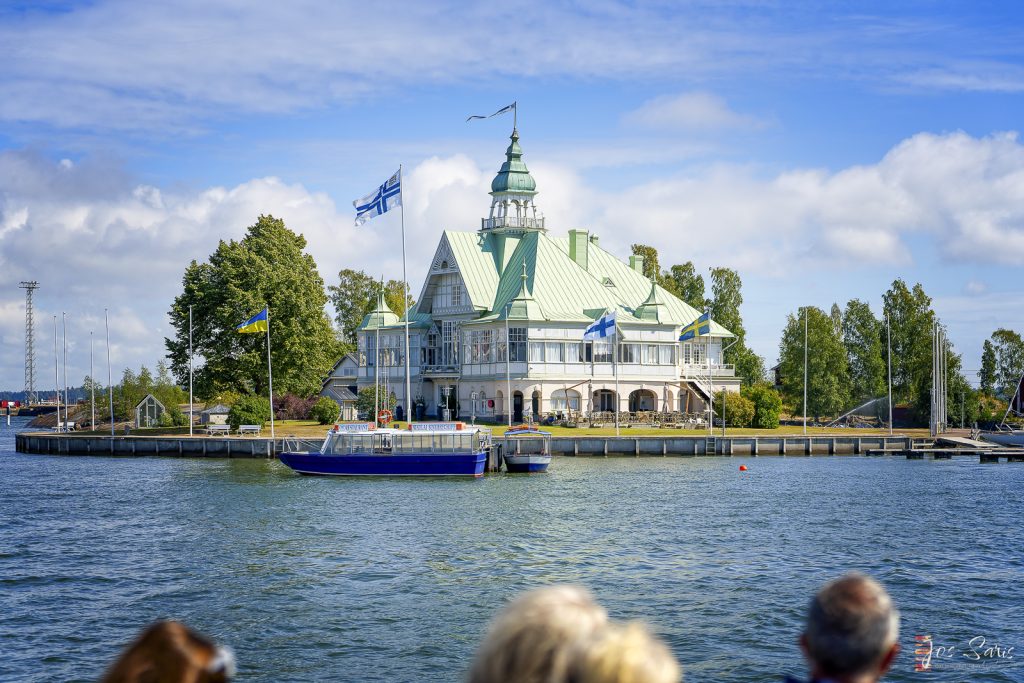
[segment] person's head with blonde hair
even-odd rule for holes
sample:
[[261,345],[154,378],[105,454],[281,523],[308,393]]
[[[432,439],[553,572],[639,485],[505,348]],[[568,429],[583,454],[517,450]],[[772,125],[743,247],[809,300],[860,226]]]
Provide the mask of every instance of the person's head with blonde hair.
[[492,622],[475,656],[468,675],[468,683],[553,683],[563,680],[565,669],[572,649],[579,641],[588,639],[607,624],[607,612],[594,601],[588,590],[579,587],[562,585],[536,589],[520,595],[499,612]]
[[235,670],[234,658],[231,652],[181,623],[173,621],[159,621],[146,628],[135,641],[129,645],[101,679],[101,683],[224,683],[233,677]]
[[637,621],[624,625],[612,625],[595,634],[592,638],[577,645],[567,669],[566,683],[679,683],[682,679],[682,672],[678,663],[665,644],[650,633],[644,625]]

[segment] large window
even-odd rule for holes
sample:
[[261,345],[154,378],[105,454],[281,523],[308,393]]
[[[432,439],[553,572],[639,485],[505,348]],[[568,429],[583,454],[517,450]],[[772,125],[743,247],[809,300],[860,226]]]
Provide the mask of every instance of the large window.
[[593,341],[593,363],[611,363],[613,360],[613,348],[611,342],[603,341]]
[[464,362],[471,364],[490,363],[495,362],[496,355],[495,330],[472,330],[463,335],[465,339],[464,354]]
[[449,366],[457,365],[459,361],[458,357],[459,341],[459,325],[457,321],[442,321],[442,352],[441,364]]
[[523,327],[512,327],[509,329],[510,341],[509,345],[511,362],[525,362],[527,358],[527,328]]
[[593,361],[593,342],[584,341],[577,344],[577,350],[578,362],[583,363],[589,363]]
[[561,342],[545,342],[545,361],[548,363],[561,363],[565,361],[564,350],[564,344]]
[[530,362],[545,362],[545,348],[543,342],[529,342],[529,358]]
[[433,310],[462,306],[464,299],[464,288],[460,277],[458,273],[447,273],[437,277],[436,282],[437,283],[433,301]]
[[659,363],[658,349],[658,345],[652,344],[645,344],[643,347],[643,364],[655,365]]
[[675,345],[662,344],[658,347],[659,351],[659,361],[661,365],[675,365]]
[[640,345],[633,343],[624,343],[620,345],[620,351],[619,362],[624,363],[635,363],[639,362],[640,354]]

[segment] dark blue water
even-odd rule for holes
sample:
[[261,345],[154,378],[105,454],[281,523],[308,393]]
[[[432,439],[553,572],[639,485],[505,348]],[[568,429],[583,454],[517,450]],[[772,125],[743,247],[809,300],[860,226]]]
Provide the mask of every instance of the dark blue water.
[[[629,459],[556,459],[547,476],[491,476],[475,481],[305,478],[269,461],[75,458],[15,454],[11,429],[1,428],[0,444],[0,679],[22,681],[92,681],[140,627],[157,618],[177,617],[235,648],[243,681],[459,681],[490,616],[512,594],[537,585],[566,581],[589,586],[616,619],[645,619],[665,638],[685,667],[687,682],[776,680],[783,672],[804,673],[796,642],[806,602],[820,583],[850,568],[867,571],[886,583],[903,613],[903,650],[889,681],[1024,681],[1024,554],[1022,539],[1024,464],[979,465],[975,459],[932,462],[891,458]],[[913,635],[930,634],[936,646],[956,647],[955,657],[932,660],[933,674],[913,673]],[[1015,648],[1011,658],[970,659],[969,640]]]

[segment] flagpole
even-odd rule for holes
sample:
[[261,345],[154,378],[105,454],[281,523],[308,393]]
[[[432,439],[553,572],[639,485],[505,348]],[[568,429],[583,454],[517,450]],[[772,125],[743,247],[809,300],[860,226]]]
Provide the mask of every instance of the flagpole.
[[888,387],[889,421],[889,434],[893,435],[893,417],[892,394],[891,358],[891,341],[890,320],[886,314],[887,348],[887,362],[888,368],[887,373]]
[[270,328],[270,323],[269,304],[267,307],[266,334],[267,347],[268,369],[268,378],[270,406],[271,438],[275,439],[275,426],[274,419],[273,396],[272,374],[271,353]]
[[383,300],[383,274],[381,277],[377,308],[378,312],[376,316],[377,320],[375,343],[375,407],[373,419],[375,427],[379,426],[380,404],[380,361],[381,357],[380,350],[380,330],[381,320],[380,305]]
[[[406,382],[405,401],[408,424],[412,424],[413,420],[411,389],[411,382],[410,333],[409,329],[410,321],[408,282],[406,271],[406,240],[404,222],[404,197],[400,206],[401,212],[402,247],[403,265],[403,277],[404,295],[403,308],[405,308],[405,376]],[[402,167],[400,163],[399,172],[399,182],[400,192],[404,194],[404,187],[402,181]]]
[[614,323],[614,368],[615,390],[616,399],[615,404],[615,420],[616,436],[620,436],[620,427],[619,414],[620,404],[619,373],[618,364],[619,366],[619,349],[620,341],[617,320],[617,315],[613,317]]
[[507,390],[506,403],[502,406],[506,410],[509,429],[512,427],[512,397],[510,367],[511,343],[510,337],[509,318],[511,307],[511,301],[505,307],[506,354],[506,376]]
[[95,432],[95,388],[94,365],[94,356],[93,331],[90,331],[90,384],[91,406],[91,431]]
[[58,339],[56,315],[53,316],[54,324],[54,346],[55,368],[55,394],[57,406],[57,423],[56,425],[57,431],[60,431],[61,424],[60,411],[61,402],[60,393],[59,368]]
[[804,308],[805,327],[804,346],[804,371],[803,394],[803,405],[804,409],[803,422],[803,434],[807,435],[807,393],[808,371],[808,308],[806,305]]
[[[67,377],[67,343],[66,320],[66,314],[62,311],[63,344],[64,382],[65,423],[69,421],[68,409],[69,403],[69,399]],[[67,428],[67,423],[64,427]]]
[[[709,310],[708,315],[708,322],[709,324],[706,357],[709,381],[709,410],[708,435],[713,437],[713,419],[714,415],[713,398],[713,375],[711,365],[711,338],[710,321],[711,319]],[[697,331],[699,334],[699,326]]]
[[189,435],[193,437],[194,406],[193,403],[193,307],[191,304],[189,307]]
[[106,350],[108,370],[108,389],[110,416],[110,427],[111,437],[114,437],[114,420],[113,397],[112,376],[110,356],[109,327],[108,313],[106,308],[104,312],[105,320],[106,342]]

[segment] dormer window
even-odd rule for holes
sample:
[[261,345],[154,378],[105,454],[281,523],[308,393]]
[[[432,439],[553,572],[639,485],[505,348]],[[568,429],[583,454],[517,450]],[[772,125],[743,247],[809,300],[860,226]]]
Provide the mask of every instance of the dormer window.
[[615,287],[615,285],[613,281],[609,277],[605,277],[603,280],[602,284],[606,287]]

